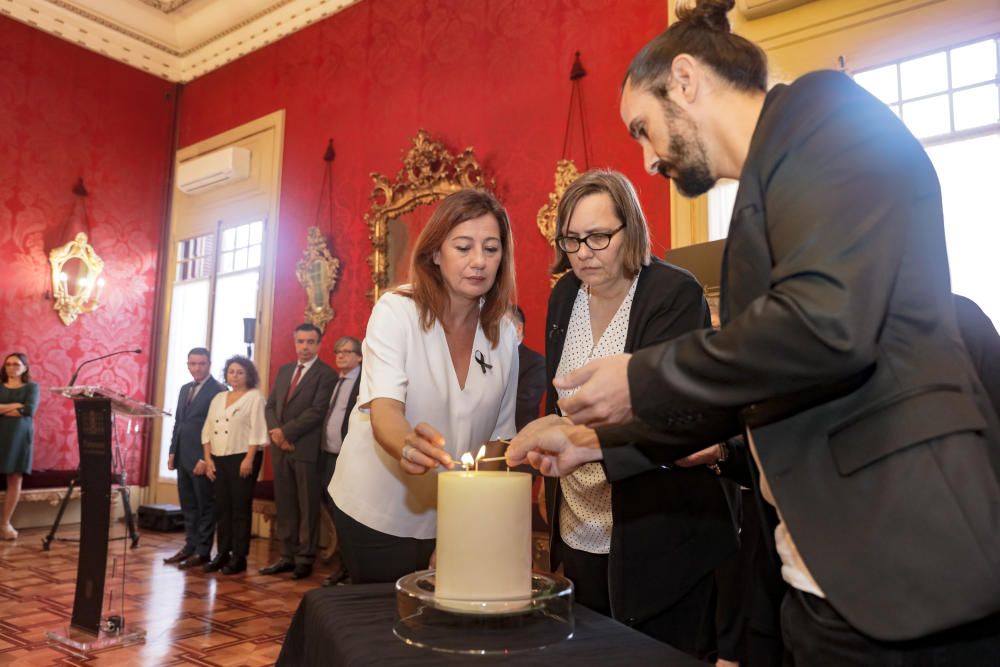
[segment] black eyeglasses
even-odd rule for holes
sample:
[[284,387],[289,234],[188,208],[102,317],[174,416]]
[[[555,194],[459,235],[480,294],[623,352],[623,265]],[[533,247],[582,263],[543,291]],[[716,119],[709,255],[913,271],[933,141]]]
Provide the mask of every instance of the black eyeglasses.
[[620,231],[625,228],[624,224],[611,232],[596,232],[582,237],[568,236],[561,236],[556,239],[556,243],[561,250],[570,254],[578,252],[582,244],[586,244],[588,248],[595,251],[605,249],[610,245],[612,237]]

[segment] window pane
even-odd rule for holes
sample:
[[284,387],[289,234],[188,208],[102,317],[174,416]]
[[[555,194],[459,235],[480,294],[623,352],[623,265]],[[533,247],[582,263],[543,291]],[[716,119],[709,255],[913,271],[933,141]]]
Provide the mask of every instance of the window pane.
[[221,262],[219,272],[220,274],[231,273],[233,270],[233,252],[228,252],[222,254],[220,258]]
[[247,248],[240,248],[234,252],[233,267],[232,267],[234,271],[240,271],[247,268]]
[[898,88],[897,69],[896,64],[859,73],[854,78],[856,82],[885,103],[890,104],[898,101]]
[[1000,133],[929,147],[928,153],[937,171],[941,183],[945,220],[945,230],[953,292],[967,296],[977,303],[1000,329],[1000,292],[995,288],[1000,282],[1000,263],[996,262],[995,252],[1000,242],[1000,220],[997,212],[1000,208],[1000,197],[996,188],[1000,180]]
[[[186,367],[187,352],[192,348],[206,346],[207,319],[210,284],[210,280],[198,280],[174,285],[173,289],[168,328],[167,353],[165,371],[165,409],[173,414],[176,407],[176,401],[181,386],[191,379]],[[159,478],[174,478],[175,472],[166,468],[174,421],[173,417],[164,417],[162,425],[159,470]]]
[[900,65],[900,70],[902,94],[904,100],[946,90],[948,86],[948,78],[947,61],[945,51],[931,55],[903,62]]
[[250,244],[262,244],[263,224],[261,221],[250,223]]
[[895,105],[890,105],[890,109],[896,116],[901,118],[901,113],[899,105],[893,104]]
[[995,84],[990,84],[955,93],[953,99],[955,118],[955,131],[977,127],[1000,122],[1000,88]]
[[[216,286],[215,311],[213,320],[212,353],[214,359],[224,360],[236,354],[247,355],[247,346],[244,340],[244,329],[243,318],[255,318],[257,310],[259,274],[255,271],[236,274],[218,278]],[[221,367],[215,375],[221,380]]]
[[261,245],[253,245],[248,250],[248,257],[247,262],[248,268],[259,267],[261,260]]
[[245,248],[249,243],[249,225],[241,225],[235,228],[236,234],[236,248]]
[[738,181],[722,179],[708,193],[708,240],[712,241],[726,238],[735,202],[738,186]]
[[997,56],[996,41],[991,39],[951,50],[951,65],[952,87],[958,87],[993,80],[997,75]]
[[231,228],[223,231],[222,234],[222,240],[221,249],[224,251],[233,249],[235,245],[235,230]]
[[912,133],[919,138],[924,138],[948,133],[950,129],[950,119],[948,99],[948,95],[941,95],[935,97],[903,105],[903,120]]

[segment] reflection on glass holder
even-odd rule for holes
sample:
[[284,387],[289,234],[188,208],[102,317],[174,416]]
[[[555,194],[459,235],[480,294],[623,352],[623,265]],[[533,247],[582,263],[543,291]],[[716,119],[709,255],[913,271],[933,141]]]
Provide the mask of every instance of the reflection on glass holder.
[[[54,308],[65,325],[71,325],[81,313],[91,312],[99,307],[99,301],[105,282],[101,275],[104,263],[89,243],[87,233],[79,232],[73,240],[61,247],[50,250],[49,257],[52,273]],[[71,277],[67,271],[68,265],[76,260],[82,267]]]
[[573,601],[573,584],[561,576],[536,571],[532,573],[532,589],[530,598],[482,601],[442,599],[435,595],[435,570],[424,570],[402,577],[396,583],[398,620],[393,629],[394,635],[408,644],[446,653],[489,655],[503,655],[542,648],[572,637],[574,630]]

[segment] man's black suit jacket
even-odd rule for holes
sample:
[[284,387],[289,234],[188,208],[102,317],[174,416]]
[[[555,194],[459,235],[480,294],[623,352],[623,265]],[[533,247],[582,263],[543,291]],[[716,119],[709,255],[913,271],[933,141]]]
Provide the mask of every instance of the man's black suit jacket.
[[538,418],[539,409],[542,399],[546,393],[546,372],[544,356],[521,343],[518,348],[519,366],[515,420],[516,429],[520,431],[525,425]]
[[738,415],[748,428],[782,517],[805,563],[830,602],[855,628],[877,639],[902,641],[983,617],[1000,609],[1000,441],[997,422],[958,335],[950,292],[939,183],[925,151],[887,107],[838,72],[817,72],[769,92],[743,167],[723,263],[720,332],[696,332],[632,355],[628,372],[633,407],[639,419],[670,434],[664,441],[712,442],[739,430]]
[[288,441],[295,445],[294,452],[280,452],[302,462],[315,462],[322,447],[323,438],[322,427],[329,405],[330,398],[338,377],[336,372],[318,358],[313,365],[301,378],[294,392],[286,403],[285,399],[297,364],[293,363],[282,366],[279,370],[265,407],[265,416],[268,429],[280,427]]
[[[707,468],[670,470],[649,461],[642,450],[647,444],[638,439],[629,445],[605,451],[605,469],[612,486],[613,527],[608,567],[610,603],[615,618],[631,626],[659,614],[683,595],[700,579],[737,550],[737,538],[730,508],[718,479]],[[709,309],[700,285],[689,272],[655,259],[640,272],[629,316],[625,352],[630,352],[710,325]],[[559,364],[574,303],[581,283],[571,272],[559,281],[550,296],[546,328],[547,413],[556,413],[557,394],[551,383]],[[554,568],[557,564],[561,544],[558,527],[559,480],[546,477],[546,498]]]
[[169,454],[174,456],[174,467],[191,472],[197,463],[204,455],[202,431],[209,407],[214,396],[226,388],[209,375],[189,406],[187,402],[188,395],[194,382],[190,382],[182,386],[179,392],[174,418],[174,422]]

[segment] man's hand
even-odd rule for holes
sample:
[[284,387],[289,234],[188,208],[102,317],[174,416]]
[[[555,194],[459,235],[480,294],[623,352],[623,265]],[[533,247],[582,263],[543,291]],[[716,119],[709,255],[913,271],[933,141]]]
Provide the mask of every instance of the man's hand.
[[541,424],[531,423],[512,440],[506,454],[508,467],[513,467],[526,462],[540,471],[543,475],[557,477],[565,476],[584,464],[602,459],[603,455],[595,432],[588,427],[572,425],[564,418],[551,416],[535,421],[546,422]]
[[677,460],[673,463],[679,467],[694,467],[702,465],[713,466],[723,460],[722,448],[722,444],[716,444]]
[[575,423],[592,427],[607,424],[618,424],[630,421],[633,417],[627,371],[630,358],[630,354],[621,354],[592,361],[576,371],[554,379],[553,384],[557,389],[578,389],[574,394],[558,401],[561,412]]
[[199,460],[194,467],[192,473],[196,476],[203,476],[206,472],[206,463],[204,459],[199,459]]
[[282,430],[279,426],[270,430],[269,433],[270,438],[273,443],[283,449],[284,449],[281,445],[287,441]]
[[174,459],[174,454],[169,454],[168,459],[167,466],[168,470],[175,470]]

